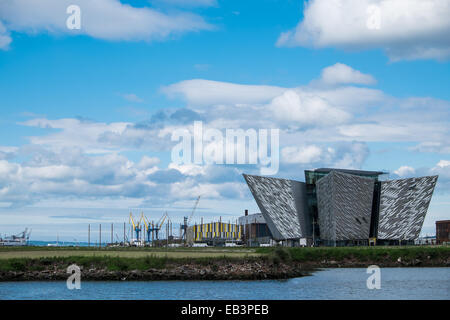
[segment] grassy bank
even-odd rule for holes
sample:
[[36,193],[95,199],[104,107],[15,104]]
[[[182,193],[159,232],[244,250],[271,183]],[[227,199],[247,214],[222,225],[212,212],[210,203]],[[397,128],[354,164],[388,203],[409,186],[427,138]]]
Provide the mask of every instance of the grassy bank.
[[254,257],[263,255],[254,251],[241,251],[231,250],[227,251],[223,250],[168,250],[167,251],[161,250],[103,250],[61,250],[35,250],[27,251],[23,250],[15,251],[0,251],[0,260],[15,258],[34,258],[69,257],[75,256],[86,257],[106,257],[111,258],[115,257],[120,258],[144,258],[152,256],[154,257],[178,259],[189,258],[220,258],[224,257],[231,258],[239,258]]
[[323,261],[329,262],[333,261],[337,263],[344,263],[350,261],[357,261],[362,263],[369,262],[378,262],[385,263],[401,261],[407,262],[416,260],[425,261],[447,261],[450,257],[450,246],[406,246],[404,247],[326,247],[304,248],[258,248],[254,251],[260,254],[279,258],[285,261],[291,261],[305,263],[319,263]]
[[111,248],[107,249],[81,248],[33,248],[29,250],[22,248],[1,248],[0,253],[0,281],[13,280],[62,279],[68,275],[64,271],[71,263],[81,267],[84,275],[93,279],[117,279],[132,276],[139,280],[176,279],[253,279],[256,273],[257,279],[263,279],[268,275],[272,278],[285,278],[299,275],[301,271],[317,268],[338,267],[366,267],[374,263],[382,267],[397,267],[420,266],[443,267],[450,266],[450,247],[435,246],[433,247],[354,247],[284,248],[186,248],[174,248],[167,250],[155,248]]

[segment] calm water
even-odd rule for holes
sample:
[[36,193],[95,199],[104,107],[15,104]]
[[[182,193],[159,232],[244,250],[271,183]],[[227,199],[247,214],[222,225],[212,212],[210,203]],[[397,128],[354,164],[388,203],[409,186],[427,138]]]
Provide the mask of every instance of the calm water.
[[450,299],[450,268],[381,268],[381,289],[368,290],[366,286],[366,281],[369,276],[364,268],[354,268],[352,269],[328,269],[316,272],[311,276],[281,281],[266,280],[262,281],[168,281],[146,282],[95,282],[81,281],[81,290],[68,290],[65,282],[0,282],[0,299],[236,299],[240,300],[245,299],[446,299]]

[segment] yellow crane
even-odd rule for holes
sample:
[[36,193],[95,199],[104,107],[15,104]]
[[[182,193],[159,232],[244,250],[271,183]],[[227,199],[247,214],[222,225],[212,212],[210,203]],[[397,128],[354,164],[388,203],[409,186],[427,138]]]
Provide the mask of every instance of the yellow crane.
[[169,221],[170,219],[167,212],[166,211],[163,215],[156,224],[155,224],[142,214],[141,218],[144,222],[147,232],[147,240],[148,242],[152,241],[150,239],[154,240],[153,239],[153,232],[155,232],[156,240],[160,239],[159,238],[159,231],[165,223],[166,219]]
[[158,233],[160,229],[161,229],[164,224],[164,223],[168,217],[167,210],[155,226],[156,238],[158,241]]
[[140,241],[139,240],[140,238],[141,226],[141,221],[142,217],[136,224],[133,218],[132,212],[130,212],[129,219],[129,223],[131,223],[136,234],[136,240]]

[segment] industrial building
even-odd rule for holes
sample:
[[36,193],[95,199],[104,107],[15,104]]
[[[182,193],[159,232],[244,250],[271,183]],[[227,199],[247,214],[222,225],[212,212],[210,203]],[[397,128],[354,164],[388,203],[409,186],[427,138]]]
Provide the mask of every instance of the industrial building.
[[450,220],[443,220],[439,221],[436,221],[436,243],[439,244],[450,243]]
[[187,228],[186,237],[187,243],[191,244],[200,242],[205,243],[212,246],[220,246],[225,245],[230,243],[241,244],[241,241],[243,228],[241,225],[234,223],[226,223],[219,221],[215,222],[196,224],[192,225]]
[[305,170],[305,182],[292,180],[249,175],[243,175],[264,218],[273,239],[294,246],[301,243],[338,246],[345,245],[398,244],[412,244],[419,236],[438,176],[390,180],[385,179],[387,172],[324,168],[312,170]]
[[243,227],[242,236],[242,240],[245,245],[249,246],[272,245],[273,243],[273,237],[268,226],[264,217],[261,213],[248,214],[248,210],[245,210],[245,214],[238,219],[238,224]]

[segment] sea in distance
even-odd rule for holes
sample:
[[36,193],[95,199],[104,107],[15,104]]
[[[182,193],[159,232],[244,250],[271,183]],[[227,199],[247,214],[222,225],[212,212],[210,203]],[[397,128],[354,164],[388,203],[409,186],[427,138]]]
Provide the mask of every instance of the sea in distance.
[[242,281],[125,281],[118,282],[108,281],[84,281],[81,277],[81,289],[69,290],[65,281],[0,282],[0,299],[26,300],[51,300],[70,299],[103,300],[115,299],[124,300],[176,300],[180,299],[207,300],[225,299],[242,300],[252,299],[261,300],[270,300],[285,299],[289,300],[340,299],[437,299],[450,300],[450,268],[425,268],[381,268],[380,289],[367,289],[367,279],[371,276],[365,268],[333,268],[319,270],[308,276],[286,280]]

